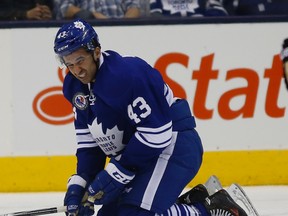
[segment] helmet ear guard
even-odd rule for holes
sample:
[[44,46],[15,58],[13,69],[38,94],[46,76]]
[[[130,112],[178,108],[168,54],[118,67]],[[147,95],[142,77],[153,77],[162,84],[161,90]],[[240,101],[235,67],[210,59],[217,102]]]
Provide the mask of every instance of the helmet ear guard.
[[56,61],[58,65],[58,67],[62,69],[66,66],[64,62],[63,57],[60,57],[60,56],[56,54],[55,57]]
[[66,24],[63,25],[58,31],[55,38],[54,43],[54,50],[55,54],[59,57],[58,61],[62,66],[63,64],[63,56],[65,56],[81,48],[83,48],[87,50],[88,51],[93,51],[96,47],[100,47],[101,48],[98,38],[98,36],[96,32],[92,26],[83,20],[79,19],[77,19],[70,23]]

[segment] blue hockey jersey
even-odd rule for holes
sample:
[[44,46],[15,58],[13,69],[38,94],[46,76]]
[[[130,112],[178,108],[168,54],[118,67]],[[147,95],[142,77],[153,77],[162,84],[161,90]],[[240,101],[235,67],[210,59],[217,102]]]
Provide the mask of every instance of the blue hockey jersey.
[[218,16],[227,16],[228,14],[221,2],[222,1],[216,0],[150,0],[150,12],[152,16],[160,16],[158,15],[173,17],[185,17]]
[[104,168],[106,156],[111,157],[116,157],[120,162],[124,166],[131,169],[139,169],[144,166],[160,154],[164,148],[168,146],[171,142],[172,134],[172,122],[170,108],[174,100],[172,91],[164,82],[159,72],[140,58],[128,56],[124,57],[113,51],[102,52],[100,60],[100,65],[96,75],[95,82],[87,84],[82,83],[69,72],[65,78],[63,88],[64,96],[70,101],[74,108],[75,118],[74,122],[78,146],[76,155],[78,160],[77,169],[77,173],[87,175],[90,179],[94,178],[97,173]]

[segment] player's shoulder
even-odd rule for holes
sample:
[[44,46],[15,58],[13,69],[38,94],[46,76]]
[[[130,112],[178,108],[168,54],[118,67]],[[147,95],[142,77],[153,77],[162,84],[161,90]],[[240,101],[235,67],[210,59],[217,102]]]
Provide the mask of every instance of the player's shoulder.
[[[103,75],[110,78],[105,80],[112,83],[112,85],[122,85],[125,89],[129,86],[133,86],[137,88],[141,85],[146,85],[147,83],[156,79],[162,79],[159,71],[153,67],[143,59],[137,56],[129,55],[122,55],[114,51],[107,51],[102,55],[108,54],[108,59],[111,54],[111,59],[106,61],[105,65],[105,72]],[[105,56],[104,61],[105,63]]]
[[96,80],[94,88],[95,93],[102,96],[104,98],[112,98],[115,100],[124,97],[128,95],[132,92],[135,87],[135,80],[141,79],[141,76],[145,76],[143,72],[145,69],[137,63],[138,59],[139,58],[133,57],[124,56],[114,51],[109,50],[102,52],[103,58],[103,62],[100,67],[98,71],[96,76]]
[[[150,65],[143,59],[137,56],[133,55],[126,54],[124,55],[112,50],[108,50],[103,52],[104,60],[105,61],[109,62],[108,63],[112,62],[118,66],[120,66],[116,64],[119,64],[129,68],[135,66],[135,67],[139,66],[144,67],[149,67]],[[121,67],[120,68],[121,70]]]
[[100,75],[110,79],[106,79],[106,81],[108,80],[112,82],[114,81],[118,83],[118,85],[123,83],[125,85],[131,83],[135,77],[143,76],[143,72],[146,71],[146,67],[150,66],[143,60],[135,56],[127,55],[122,55],[114,51],[109,50],[104,52],[103,53],[103,58],[104,60],[100,70],[104,72]]

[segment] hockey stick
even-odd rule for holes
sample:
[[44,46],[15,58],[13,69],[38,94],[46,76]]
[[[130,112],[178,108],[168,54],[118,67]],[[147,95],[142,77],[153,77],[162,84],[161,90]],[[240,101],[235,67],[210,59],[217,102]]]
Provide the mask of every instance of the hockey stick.
[[0,216],[32,216],[41,215],[57,213],[66,212],[67,209],[66,206],[58,206],[60,207],[55,207],[39,209],[35,210],[27,211],[13,212],[15,213],[0,214]]

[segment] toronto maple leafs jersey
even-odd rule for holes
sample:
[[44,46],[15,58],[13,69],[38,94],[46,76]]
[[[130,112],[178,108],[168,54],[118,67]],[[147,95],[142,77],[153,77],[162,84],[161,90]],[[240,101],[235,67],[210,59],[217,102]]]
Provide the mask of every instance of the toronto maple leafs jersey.
[[150,0],[150,13],[153,15],[158,15],[160,14],[164,16],[184,17],[199,16],[224,16],[228,15],[227,11],[224,8],[221,2],[222,1],[216,0]]
[[136,57],[123,57],[113,51],[107,51],[102,53],[100,60],[100,65],[97,71],[95,82],[87,84],[82,83],[69,72],[65,78],[63,88],[64,96],[72,103],[75,116],[74,122],[77,140],[77,173],[80,174],[84,173],[92,178],[104,167],[106,156],[117,158],[123,166],[133,169],[139,169],[152,159],[158,156],[164,148],[168,146],[171,142],[172,134],[172,123],[170,111],[170,107],[174,101],[173,94],[171,90],[164,82],[159,72],[141,59]]

